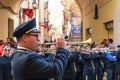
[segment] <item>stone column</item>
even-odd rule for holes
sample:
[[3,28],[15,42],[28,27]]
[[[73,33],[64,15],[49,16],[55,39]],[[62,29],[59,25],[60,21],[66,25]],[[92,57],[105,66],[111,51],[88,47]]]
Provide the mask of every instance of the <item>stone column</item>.
[[42,43],[44,43],[44,27],[41,25],[44,25],[44,0],[40,0],[40,6],[39,4],[40,12],[40,32],[41,30],[40,41]]

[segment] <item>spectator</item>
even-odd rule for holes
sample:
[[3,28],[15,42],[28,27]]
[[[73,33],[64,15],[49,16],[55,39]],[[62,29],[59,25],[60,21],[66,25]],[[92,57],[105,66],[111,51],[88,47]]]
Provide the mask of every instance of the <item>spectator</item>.
[[114,46],[113,45],[113,39],[108,39],[108,47]]
[[0,56],[2,56],[2,54],[4,47],[4,41],[2,40],[0,40]]
[[5,46],[3,50],[2,55],[4,57],[9,57],[10,53],[10,46]]

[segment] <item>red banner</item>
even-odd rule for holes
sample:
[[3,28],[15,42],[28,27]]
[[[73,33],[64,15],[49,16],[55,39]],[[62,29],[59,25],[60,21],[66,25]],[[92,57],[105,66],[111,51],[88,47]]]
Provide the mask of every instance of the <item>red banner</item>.
[[30,18],[32,18],[34,14],[33,9],[30,9],[26,8],[28,9],[23,9],[23,13]]
[[47,25],[45,24],[40,25],[45,28],[44,29],[48,28],[47,27]]
[[51,26],[48,26],[45,24],[40,25],[45,28],[43,29],[47,29],[49,31],[51,28]]
[[48,31],[51,30],[51,26],[48,26],[47,29]]

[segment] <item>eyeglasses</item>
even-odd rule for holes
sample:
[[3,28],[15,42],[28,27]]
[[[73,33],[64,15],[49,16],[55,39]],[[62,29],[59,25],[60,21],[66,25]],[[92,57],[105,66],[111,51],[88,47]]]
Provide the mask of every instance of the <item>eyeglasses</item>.
[[10,49],[5,49],[5,51],[10,51]]
[[38,38],[39,35],[37,34],[27,34],[25,35],[33,36],[37,38]]

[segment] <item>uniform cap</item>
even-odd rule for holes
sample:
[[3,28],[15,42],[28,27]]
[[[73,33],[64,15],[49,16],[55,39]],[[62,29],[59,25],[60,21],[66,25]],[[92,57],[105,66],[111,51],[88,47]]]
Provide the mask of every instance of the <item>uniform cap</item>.
[[40,32],[36,27],[36,22],[35,18],[34,18],[30,20],[21,24],[18,26],[17,27],[13,33],[13,36],[17,38],[21,37],[24,33],[25,34],[32,32],[36,33],[40,33]]

